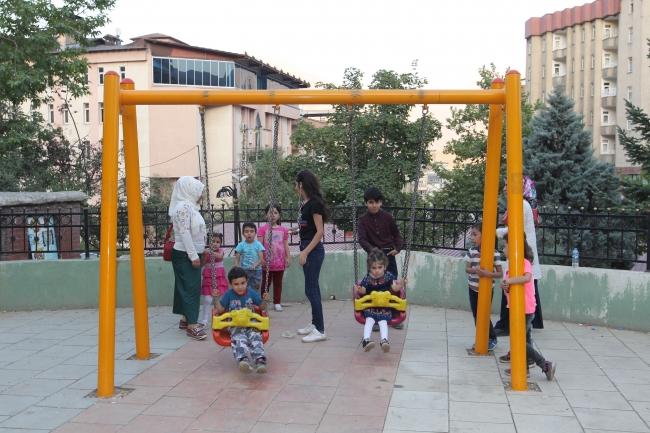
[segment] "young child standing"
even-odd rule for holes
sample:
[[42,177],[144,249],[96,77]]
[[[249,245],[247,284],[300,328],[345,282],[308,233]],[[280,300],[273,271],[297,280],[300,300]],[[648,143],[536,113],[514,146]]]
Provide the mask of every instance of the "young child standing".
[[260,294],[261,274],[261,265],[263,261],[263,252],[265,248],[256,238],[257,228],[253,222],[248,221],[243,224],[242,231],[244,240],[239,243],[235,249],[236,254],[234,264],[235,267],[241,267],[245,269],[248,277],[248,287]]
[[[387,256],[379,249],[375,248],[369,253],[367,261],[368,272],[359,285],[354,287],[356,293],[361,296],[374,292],[391,291],[395,294],[399,294],[402,289],[407,282],[407,278],[404,278],[402,282],[398,282],[393,274],[387,270],[388,260]],[[366,320],[364,328],[364,338],[362,342],[363,348],[367,352],[374,348],[375,344],[370,338],[373,326],[376,322],[379,326],[381,339],[380,346],[385,353],[390,352],[390,346],[388,340],[388,321],[392,320],[397,310],[390,308],[367,308],[362,312]]]
[[[262,374],[267,372],[267,359],[265,355],[261,332],[254,328],[228,327],[231,338],[231,345],[235,359],[239,364],[239,369],[244,373],[249,373],[253,371],[253,366],[249,357],[249,345],[250,347],[250,354],[255,362],[256,372]],[[262,297],[255,291],[248,288],[247,273],[243,268],[233,267],[228,274],[228,280],[231,287],[221,298],[217,306],[218,314],[247,308],[254,312],[254,306],[258,306],[261,310],[265,310],[269,296],[266,292]]]
[[[217,297],[223,295],[228,289],[228,282],[223,264],[224,251],[221,247],[224,236],[220,233],[215,233],[212,238],[213,250],[213,255],[206,253],[203,256],[203,262],[201,294],[204,296],[203,309],[203,319],[200,323],[205,326],[210,324],[210,320],[212,315],[212,307],[213,297]],[[212,265],[213,261],[215,266],[216,286],[216,290],[213,289],[212,272]]]
[[[287,229],[279,225],[279,221],[281,216],[281,209],[278,204],[274,204],[272,220],[272,234],[271,245],[268,245],[268,224],[261,226],[257,234],[258,241],[262,243],[267,252],[263,254],[261,295],[270,292],[270,285],[272,280],[274,293],[273,298],[274,307],[276,311],[282,311],[281,300],[283,273],[290,265],[290,255],[288,239],[289,235]],[[269,281],[266,281],[266,269],[267,259],[266,255],[270,253],[271,257],[269,275]],[[271,205],[267,205],[265,213],[268,220]]]
[[[494,268],[492,272],[480,267],[482,231],[482,223],[478,222],[471,227],[471,239],[474,246],[471,247],[465,257],[466,263],[465,273],[469,274],[468,280],[470,305],[476,325],[478,303],[479,277],[485,277],[492,278],[492,297],[494,292],[494,278],[501,278],[503,274],[501,261],[499,252],[495,249],[494,252]],[[490,322],[488,345],[488,349],[491,350],[495,348],[498,342],[496,334],[491,319]]]
[[[536,306],[535,291],[532,275],[532,265],[531,263],[534,259],[534,252],[528,244],[524,233],[524,275],[522,276],[509,278],[509,270],[506,270],[505,276],[500,285],[506,296],[508,301],[507,307],[509,308],[509,290],[511,284],[524,284],[525,300],[526,328],[526,339],[527,337],[526,352],[527,358],[540,367],[549,381],[553,379],[557,365],[556,362],[546,361],[544,357],[533,348],[531,336],[532,328],[532,322],[534,318]],[[506,232],[503,237],[503,250],[506,260],[508,257],[508,235]],[[510,362],[510,351],[507,354],[499,358],[500,362]],[[505,369],[507,375],[511,375],[511,369]],[[529,360],[528,365],[532,365]],[[527,373],[528,378],[531,373]]]

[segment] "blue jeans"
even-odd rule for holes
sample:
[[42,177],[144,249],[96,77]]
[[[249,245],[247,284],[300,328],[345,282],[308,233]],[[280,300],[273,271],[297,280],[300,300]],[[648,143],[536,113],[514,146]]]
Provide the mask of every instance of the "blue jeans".
[[[311,303],[312,313],[312,323],[319,332],[324,333],[324,325],[322,301],[319,283],[319,276],[324,257],[324,249],[323,245],[320,241],[307,256],[306,262],[303,266],[303,270],[305,279],[305,294]],[[305,240],[300,242],[300,251],[303,251],[311,242],[311,240]]]

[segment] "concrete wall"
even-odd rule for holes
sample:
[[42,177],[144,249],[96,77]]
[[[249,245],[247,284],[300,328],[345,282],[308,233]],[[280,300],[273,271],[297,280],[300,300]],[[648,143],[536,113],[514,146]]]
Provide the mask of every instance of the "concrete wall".
[[[650,331],[650,274],[627,271],[581,268],[577,270],[568,267],[542,266],[543,277],[539,285],[545,319],[558,320]],[[66,260],[62,261],[26,261],[0,262],[0,308],[6,311],[19,310],[97,308],[99,260]],[[406,292],[409,303],[469,310],[467,280],[462,259],[417,252],[412,254],[409,268],[410,282]],[[351,294],[353,260],[351,252],[328,252],[321,273],[321,292],[324,299],[334,294],[338,300],[349,299]],[[158,258],[147,258],[146,262],[149,305],[156,306],[171,305],[173,296],[173,271],[170,263]],[[304,300],[302,271],[295,258],[285,274],[283,300],[288,302]],[[130,260],[118,260],[118,284],[117,305],[122,307],[131,306]],[[492,311],[498,313],[500,294],[497,286]],[[225,258],[226,269],[232,266],[232,258]],[[366,260],[363,253],[361,265]]]

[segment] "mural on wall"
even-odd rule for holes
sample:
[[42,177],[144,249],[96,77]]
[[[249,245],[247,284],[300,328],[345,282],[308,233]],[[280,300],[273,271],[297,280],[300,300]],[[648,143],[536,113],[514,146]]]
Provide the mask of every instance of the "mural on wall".
[[53,226],[54,222],[52,216],[47,217],[42,216],[38,217],[28,217],[28,234],[30,251],[33,251],[32,256],[32,260],[47,260],[58,259],[55,231]]

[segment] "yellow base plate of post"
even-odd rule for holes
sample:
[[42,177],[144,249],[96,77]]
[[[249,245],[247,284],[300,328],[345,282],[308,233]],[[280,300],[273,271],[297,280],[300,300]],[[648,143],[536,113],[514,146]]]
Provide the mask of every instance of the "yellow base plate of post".
[[361,311],[373,307],[388,308],[392,308],[398,311],[406,311],[407,304],[406,300],[394,295],[387,291],[383,292],[373,292],[359,299],[355,299],[355,311]]
[[[212,325],[212,329],[219,330],[232,326],[236,327],[255,328],[261,331],[269,331],[270,322],[269,317],[262,317],[261,315],[254,313],[249,308],[242,308],[244,309],[230,311],[218,316],[213,316]],[[258,322],[252,322],[253,318]]]

